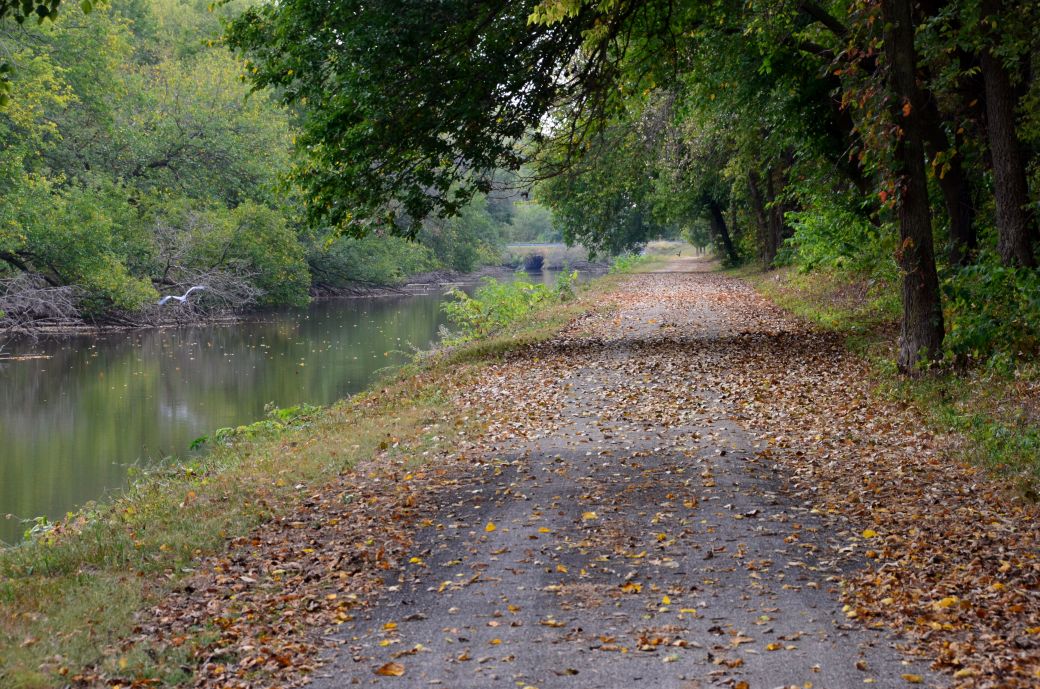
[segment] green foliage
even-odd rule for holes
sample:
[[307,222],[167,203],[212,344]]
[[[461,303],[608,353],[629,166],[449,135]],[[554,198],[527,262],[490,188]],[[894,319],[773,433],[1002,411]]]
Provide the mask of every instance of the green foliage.
[[[658,219],[653,199],[654,179],[644,171],[652,166],[655,153],[652,143],[647,145],[648,133],[632,123],[620,122],[605,129],[585,153],[581,165],[549,178],[536,188],[536,197],[552,210],[555,223],[569,244],[579,243],[594,252],[611,256],[640,247],[649,240],[663,236],[669,231]],[[563,165],[560,157],[567,153],[554,149],[544,151],[539,165],[550,168]]]
[[1016,362],[1024,358],[1034,358],[1040,351],[1040,274],[1036,270],[1004,267],[991,258],[978,264],[965,267],[953,273],[945,282],[949,331],[947,345],[952,356],[960,362],[984,362],[1000,370],[1011,370]]
[[136,225],[128,221],[127,207],[120,197],[119,186],[57,186],[47,179],[32,175],[22,175],[18,192],[0,212],[9,233],[10,250],[30,261],[54,284],[74,284],[84,292],[82,308],[89,314],[98,314],[108,309],[133,310],[157,296],[148,279],[130,274],[126,264],[148,244],[136,230]]
[[203,255],[214,265],[225,263],[237,263],[245,273],[253,275],[253,280],[263,292],[262,304],[299,304],[307,302],[307,292],[310,282],[303,249],[281,211],[248,200],[227,213],[227,222],[218,225],[222,229],[207,236]]
[[489,213],[485,199],[478,195],[474,200],[465,206],[456,217],[445,219],[427,219],[419,235],[420,242],[431,250],[439,262],[444,266],[453,270],[468,272],[483,264],[492,263],[498,259],[500,242],[499,225]]
[[544,206],[534,202],[515,203],[513,214],[502,231],[504,240],[510,243],[550,243],[562,241],[562,234],[555,226],[552,211]]
[[376,227],[384,230],[417,233],[426,217],[461,211],[475,192],[487,193],[497,168],[517,169],[522,159],[516,146],[540,121],[566,84],[559,76],[581,41],[581,28],[533,26],[527,21],[536,0],[485,5],[461,0],[440,1],[435,8],[405,0],[346,0],[317,8],[307,0],[254,5],[230,26],[228,41],[247,55],[254,84],[277,88],[283,100],[300,114],[302,157],[293,177],[304,192],[314,224],[342,227],[361,235]]
[[441,307],[452,324],[459,332],[446,339],[446,344],[457,344],[486,336],[495,331],[519,321],[532,312],[537,306],[558,295],[573,294],[568,285],[555,293],[544,285],[532,283],[524,271],[517,271],[514,281],[504,282],[488,278],[477,289],[472,297],[458,289],[451,290]]
[[[851,195],[820,194],[812,196],[812,203],[806,209],[788,212],[786,218],[792,229],[792,235],[781,248],[776,260],[777,264],[793,264],[805,272],[820,268],[835,269],[878,276],[894,277],[895,264],[891,257],[895,249],[896,230],[888,225],[880,226],[869,219],[857,205],[857,199]],[[808,200],[811,191],[802,196]]]
[[576,290],[579,277],[579,272],[575,270],[573,271],[564,271],[557,275],[553,289],[553,293],[556,299],[561,302],[567,302],[576,298],[577,294]]
[[646,260],[642,255],[635,253],[624,253],[616,256],[611,260],[609,270],[611,274],[625,273],[632,272],[638,266]]
[[[304,428],[313,423],[318,414],[322,411],[323,407],[304,403],[284,408],[277,407],[272,404],[265,405],[265,418],[252,423],[235,427],[226,427],[214,430],[212,441],[225,445],[231,445],[236,441],[275,437],[291,430]],[[203,436],[192,442],[192,449],[196,449],[209,442],[208,436]]]
[[[24,271],[41,275],[51,284],[74,286],[79,313],[93,317],[138,311],[157,297],[153,284],[164,289],[208,275],[242,283],[234,294],[263,305],[304,303],[311,284],[310,267],[335,274],[335,279],[315,274],[314,282],[341,284],[353,279],[385,283],[399,282],[411,273],[445,267],[467,270],[496,258],[499,229],[512,215],[512,201],[500,204],[504,219],[492,219],[482,197],[459,218],[443,224],[431,221],[425,235],[433,249],[396,240],[325,241],[301,232],[297,220],[295,190],[282,184],[290,165],[293,132],[288,112],[241,79],[242,66],[218,43],[222,19],[242,11],[242,3],[225,3],[214,11],[203,0],[124,0],[98,8],[88,19],[75,7],[48,24],[16,29],[0,26],[0,38],[10,50],[12,102],[1,112],[0,189],[7,201],[0,209],[0,279]],[[213,289],[202,298],[218,304]],[[225,303],[240,303],[231,295]]]
[[429,248],[415,241],[395,236],[386,237],[370,236],[358,239],[344,236],[333,240],[331,244],[316,241],[309,249],[308,258],[314,283],[320,286],[336,288],[355,282],[385,285],[395,285],[405,282],[410,275],[434,270],[442,266]]

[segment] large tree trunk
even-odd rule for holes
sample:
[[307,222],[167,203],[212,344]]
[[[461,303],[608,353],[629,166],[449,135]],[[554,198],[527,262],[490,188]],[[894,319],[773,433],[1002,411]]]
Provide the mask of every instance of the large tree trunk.
[[736,264],[739,260],[733,243],[721,208],[717,202],[709,202],[709,222],[712,230],[716,237],[721,240],[725,252],[730,263]]
[[780,196],[783,192],[787,182],[787,172],[793,167],[794,161],[793,153],[789,152],[784,155],[782,162],[774,166],[767,181],[767,198],[769,206],[769,221],[774,257],[785,240],[792,235],[792,231],[786,222],[785,215],[788,209],[786,204],[780,201]]
[[898,360],[898,367],[905,373],[917,372],[919,364],[940,359],[944,330],[940,291],[935,263],[922,130],[922,118],[925,105],[916,81],[916,57],[910,0],[882,0],[881,4],[885,28],[885,48],[894,100],[893,115],[904,131],[896,144],[896,159],[901,168],[901,191],[899,197],[899,223],[901,244],[896,256],[903,273],[902,287],[903,313]]
[[761,259],[768,267],[776,257],[776,248],[772,240],[772,229],[770,225],[766,205],[766,201],[763,193],[761,180],[757,172],[751,170],[748,174],[748,183],[749,195],[752,212],[758,227],[759,242],[761,249]]
[[[983,48],[979,56],[985,88],[987,131],[992,159],[998,235],[998,250],[1003,264],[1036,267],[1036,262],[1031,243],[1033,235],[1032,219],[1026,206],[1029,201],[1025,169],[1025,158],[1015,128],[1015,111],[1016,99],[1009,75],[1000,58],[992,53],[989,48]],[[999,14],[1000,3],[992,0],[983,0],[982,9],[985,15]]]
[[[972,197],[970,181],[963,165],[963,157],[957,144],[957,152],[946,160],[937,173],[937,182],[942,193],[950,225],[949,259],[952,265],[961,266],[971,262],[975,254],[978,242],[975,224],[975,209]],[[948,136],[942,125],[942,117],[933,97],[924,96],[923,126],[928,155],[934,160],[940,153],[948,152],[951,148]]]

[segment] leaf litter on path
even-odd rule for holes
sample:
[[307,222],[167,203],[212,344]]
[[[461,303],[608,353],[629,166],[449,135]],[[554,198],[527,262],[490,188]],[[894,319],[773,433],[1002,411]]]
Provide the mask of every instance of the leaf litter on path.
[[[786,629],[781,617],[808,612],[781,609],[774,601],[841,590],[839,637],[885,629],[909,639],[903,651],[924,659],[957,687],[1030,687],[1040,682],[1040,612],[1037,509],[946,453],[948,439],[933,436],[913,412],[872,395],[867,367],[832,335],[814,331],[772,307],[741,282],[711,273],[634,275],[608,296],[614,310],[580,318],[549,342],[519,349],[485,370],[479,383],[456,390],[451,413],[479,417],[484,434],[402,479],[404,468],[386,455],[314,492],[290,515],[269,524],[204,564],[164,603],[141,620],[139,644],[176,645],[203,627],[215,634],[191,650],[197,687],[286,686],[299,683],[320,665],[319,655],[332,638],[334,667],[347,648],[368,677],[403,683],[443,668],[474,667],[482,681],[543,683],[590,677],[576,664],[554,669],[551,679],[520,670],[533,639],[508,633],[542,628],[540,642],[576,644],[612,659],[657,656],[661,668],[701,667],[708,678],[744,687],[777,656],[798,660],[813,635]],[[417,610],[407,623],[385,622],[366,633],[366,620],[379,620],[381,603],[411,589],[465,603],[466,591],[495,590],[512,575],[527,583],[535,570],[541,583],[537,594],[514,595],[485,611],[487,621],[455,621],[458,607]],[[739,573],[740,615],[711,616]],[[411,638],[410,629],[448,629],[454,651],[438,656],[444,640]],[[860,659],[847,663],[861,683],[884,661]],[[927,680],[917,669],[904,668],[891,679],[904,684]],[[605,629],[583,628],[582,619],[600,624],[611,609],[620,616]],[[747,541],[721,542],[718,533],[748,534]],[[805,665],[806,683],[821,669]],[[481,649],[467,640],[487,637]]]

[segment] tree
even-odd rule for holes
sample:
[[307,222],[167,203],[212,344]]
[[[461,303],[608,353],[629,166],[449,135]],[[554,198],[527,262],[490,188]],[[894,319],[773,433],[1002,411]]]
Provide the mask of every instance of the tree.
[[898,140],[895,145],[895,158],[899,166],[898,197],[899,230],[901,242],[897,258],[903,273],[902,293],[904,308],[897,364],[905,372],[913,371],[919,363],[935,361],[941,358],[944,329],[940,294],[935,262],[923,139],[924,97],[917,85],[917,54],[914,44],[914,26],[910,0],[881,0],[881,13],[885,28],[884,37],[892,95],[893,118],[899,125]]
[[999,233],[998,250],[1005,265],[1036,267],[1037,263],[1031,243],[1036,237],[1036,228],[1028,209],[1029,201],[1024,154],[1017,135],[1015,111],[1018,99],[1013,86],[1011,77],[1004,63],[997,27],[1002,27],[1006,18],[1000,0],[983,0],[980,5],[982,26],[986,27],[984,43],[978,51],[985,88],[986,120],[993,167],[998,229]]
[[[634,245],[656,226],[709,227],[731,262],[755,252],[768,262],[806,256],[863,254],[855,265],[899,264],[904,317],[898,365],[907,373],[941,357],[945,327],[938,273],[983,260],[994,250],[985,229],[997,227],[997,250],[1008,265],[1031,266],[1036,235],[1029,184],[1032,148],[1040,142],[1036,115],[1022,104],[1040,102],[1029,56],[1036,50],[1035,7],[998,0],[872,0],[778,3],[761,0],[546,0],[515,3],[448,0],[423,13],[402,0],[342,3],[331,9],[296,0],[252,9],[233,24],[229,39],[250,59],[257,86],[275,86],[303,123],[303,163],[296,172],[316,219],[363,233],[373,226],[391,232],[414,231],[427,215],[456,213],[471,194],[487,188],[490,170],[531,164],[542,183],[538,192],[555,210],[566,233],[602,248]],[[937,264],[935,231],[948,242],[948,265]],[[650,120],[667,124],[665,137],[645,137]],[[659,119],[661,99],[672,99],[669,116]],[[896,260],[878,258],[894,244]],[[996,197],[996,212],[991,214],[986,193]],[[810,242],[830,242],[803,252]]]
[[[306,196],[312,221],[338,226],[361,236],[372,228],[403,229],[414,235],[431,212],[459,212],[476,192],[490,192],[493,173],[501,167],[517,169],[521,159],[515,144],[536,127],[570,82],[564,75],[582,41],[583,22],[549,26],[528,24],[535,2],[445,0],[432,5],[401,0],[348,0],[317,8],[308,0],[293,0],[286,3],[258,5],[246,11],[230,28],[228,42],[246,52],[255,86],[277,88],[284,102],[298,110],[301,133],[298,140],[304,158],[292,178]],[[594,79],[597,75],[581,73],[571,79]]]

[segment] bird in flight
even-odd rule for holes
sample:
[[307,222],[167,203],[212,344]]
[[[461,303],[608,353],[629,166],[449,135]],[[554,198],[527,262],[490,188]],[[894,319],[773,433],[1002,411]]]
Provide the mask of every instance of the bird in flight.
[[175,300],[181,303],[185,303],[189,295],[194,291],[207,289],[207,287],[203,285],[195,286],[189,288],[182,296],[170,295],[163,297],[158,301],[158,305],[163,305],[171,300]]

